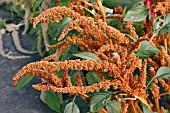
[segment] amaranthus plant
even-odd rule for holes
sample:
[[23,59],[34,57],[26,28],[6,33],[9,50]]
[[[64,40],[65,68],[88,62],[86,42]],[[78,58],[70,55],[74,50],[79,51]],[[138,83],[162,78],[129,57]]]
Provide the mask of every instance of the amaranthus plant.
[[[168,1],[163,2],[148,0],[128,0],[124,1],[114,0],[96,0],[98,1],[71,0],[66,6],[62,6],[59,1],[56,0],[56,6],[46,10],[36,17],[32,18],[33,22],[33,26],[35,29],[39,22],[49,24],[49,26],[52,24],[59,27],[53,29],[47,28],[55,36],[51,41],[54,45],[47,44],[48,49],[57,50],[54,54],[50,55],[39,61],[28,64],[21,69],[13,78],[13,82],[14,86],[22,77],[28,81],[33,78],[32,75],[38,76],[46,81],[40,84],[32,85],[34,89],[47,91],[45,101],[51,108],[57,112],[73,113],[86,112],[117,113],[145,113],[156,112],[161,113],[170,111],[169,108],[170,81],[170,59],[169,55],[170,37],[170,13]],[[104,6],[112,9],[112,13],[108,15],[104,10]],[[26,76],[32,76],[30,78],[24,78]],[[61,92],[65,96],[61,97]],[[22,86],[21,81],[18,85]],[[64,99],[68,96],[70,99]],[[82,109],[79,110],[80,106]]]

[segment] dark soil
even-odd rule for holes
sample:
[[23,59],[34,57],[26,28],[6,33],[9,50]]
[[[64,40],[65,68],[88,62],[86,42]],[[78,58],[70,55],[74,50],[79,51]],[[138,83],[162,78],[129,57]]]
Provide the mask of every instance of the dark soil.
[[[36,78],[35,78],[29,83],[25,86],[19,91],[17,91],[16,86],[14,86],[11,84],[13,76],[25,65],[31,62],[40,60],[41,59],[39,55],[37,54],[33,54],[35,55],[31,55],[31,57],[26,59],[12,60],[0,56],[0,113],[54,113],[54,111],[53,111],[40,100],[40,91],[38,91],[32,88],[32,84],[36,84],[41,82],[40,79]],[[6,33],[3,37],[4,51],[6,52],[13,51],[11,52],[15,55],[23,55],[23,54],[17,51],[14,45],[12,40],[11,33]],[[33,44],[36,39],[36,37],[35,36],[31,36],[28,34],[24,36],[21,35],[22,31],[23,31],[23,27],[21,27],[19,31],[20,35],[20,39],[23,47],[24,49],[31,50],[33,46]],[[0,18],[3,19],[7,18],[11,18],[11,14],[9,12],[5,12],[0,6]],[[12,22],[16,23],[19,23],[22,19],[14,15],[15,20]]]

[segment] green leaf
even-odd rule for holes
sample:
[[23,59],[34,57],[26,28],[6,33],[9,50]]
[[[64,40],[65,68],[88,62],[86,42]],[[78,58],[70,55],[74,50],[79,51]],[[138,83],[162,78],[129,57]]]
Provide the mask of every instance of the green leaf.
[[108,25],[109,25],[116,28],[117,27],[116,24],[117,26],[116,20],[112,18],[108,18]]
[[143,112],[146,113],[155,113],[151,111],[147,105],[143,104],[142,103]]
[[78,46],[76,45],[71,45],[67,50],[67,51],[62,54],[59,58],[60,61],[69,60],[77,58],[71,54],[75,54],[81,52],[79,51],[78,50]]
[[155,54],[160,53],[160,50],[154,46],[152,45],[147,41],[142,41],[141,46],[139,50],[135,51],[136,56],[137,56],[144,59],[145,58],[147,58],[154,55]]
[[169,110],[165,109],[164,108],[164,113],[169,113]]
[[[55,37],[53,38],[53,42],[51,41],[50,40],[51,45],[52,43],[55,44],[59,41],[57,40],[60,35],[62,32],[68,25],[72,20],[71,18],[67,17],[66,17],[61,20],[62,21],[51,23],[52,24],[48,24],[49,30],[48,28],[48,33],[51,37]],[[53,43],[54,42],[56,43]]]
[[[142,104],[143,112],[144,113],[157,113],[159,112],[154,112],[149,109],[149,107],[144,104]],[[169,113],[169,111],[165,109],[164,108],[164,113]]]
[[93,112],[97,112],[103,108],[108,102],[111,98],[113,93],[109,91],[105,91],[107,92],[98,92],[94,94],[94,95],[90,100],[90,111]]
[[130,38],[133,42],[136,42],[138,40],[132,36],[128,34],[124,33],[124,34]]
[[103,75],[106,79],[113,80],[113,77],[109,76],[109,73],[107,72],[102,72],[102,77]]
[[126,8],[127,11],[132,8],[137,6],[140,2],[143,2],[143,0],[132,0],[127,6],[127,10]]
[[0,29],[3,28],[5,28],[5,24],[3,19],[0,18]]
[[60,108],[60,100],[57,94],[54,92],[50,90],[48,91],[47,92],[47,93],[45,97],[45,103],[53,110],[57,112],[61,113]]
[[[40,27],[35,27],[37,28],[31,28],[30,32],[28,33],[31,35],[32,35],[38,32],[39,29],[40,31]],[[39,24],[38,23],[38,25],[39,25]]]
[[61,0],[60,2],[60,6],[67,6],[69,4],[70,0]]
[[131,7],[132,8],[128,10],[126,15],[125,16],[123,20],[125,21],[138,22],[139,22],[145,19],[146,18],[149,11],[150,10],[143,5],[139,4],[138,5]]
[[151,83],[154,79],[159,78],[165,79],[170,78],[170,68],[165,66],[161,66],[163,67],[160,67],[156,73],[156,75],[152,78],[148,84],[147,83],[146,90],[150,85]]
[[137,32],[138,37],[142,37],[143,36],[142,32],[144,28],[144,26],[143,22],[135,22],[137,23],[133,23],[133,25],[135,28],[136,34]]
[[102,80],[97,76],[96,75],[94,72],[88,72],[86,78],[86,79],[88,83],[88,85],[91,85],[95,83],[98,83]]
[[74,102],[70,102],[70,103],[66,105],[64,112],[65,113],[80,113],[80,111],[76,104]]
[[136,0],[103,0],[103,5],[107,7],[112,9],[117,6],[126,6],[132,2]]
[[162,26],[164,27],[160,29],[159,34],[161,34],[166,33],[170,31],[170,23],[166,24],[165,26]]
[[72,85],[75,85],[76,83],[76,77],[77,73],[81,73],[81,71],[79,70],[69,70],[68,74],[69,74]]
[[163,66],[159,68],[156,74],[153,78],[153,79],[157,78],[161,78],[165,79],[170,78],[170,68],[165,66]]
[[71,55],[82,58],[88,60],[95,60],[99,61],[100,59],[94,54],[90,52],[79,52],[81,53],[73,54]]
[[[88,101],[87,101],[83,99],[82,98],[80,95],[77,95],[74,101],[77,105],[80,110],[80,113],[82,111],[84,113],[88,113],[90,109]],[[74,98],[74,97],[73,96],[73,98]]]
[[121,104],[119,102],[115,101],[110,101],[106,104],[106,108],[108,112],[109,113],[120,113],[121,111]]
[[12,11],[12,9],[11,4],[7,4],[6,3],[5,8],[8,12],[11,11]]
[[65,18],[61,20],[59,24],[56,26],[55,27],[55,31],[54,29],[55,36],[59,36],[64,29],[65,28],[67,27],[72,20],[71,18],[67,17],[65,17]]
[[34,76],[26,76],[22,78],[21,79],[18,83],[17,86],[17,90],[20,90],[21,88],[32,80]]
[[140,95],[138,96],[133,96],[138,99],[144,104],[148,107],[150,107],[146,99],[147,98],[141,97]]
[[55,74],[60,78],[62,78],[63,70],[61,69],[57,71],[55,71]]
[[89,3],[97,2],[97,0],[89,0]]
[[88,105],[88,102],[85,100],[81,98],[83,97],[79,96],[76,96],[75,100],[74,101],[80,109],[82,107],[83,109],[83,107]]
[[149,85],[148,84],[146,90],[151,89],[149,88],[153,88],[154,84],[152,81]]
[[45,0],[36,0],[32,3],[32,7],[34,12],[38,10],[39,10],[39,8],[43,2]]
[[159,16],[154,20],[154,24],[153,28],[154,32],[153,37],[158,36],[156,35],[166,33],[170,31],[170,14],[165,14],[160,16]]

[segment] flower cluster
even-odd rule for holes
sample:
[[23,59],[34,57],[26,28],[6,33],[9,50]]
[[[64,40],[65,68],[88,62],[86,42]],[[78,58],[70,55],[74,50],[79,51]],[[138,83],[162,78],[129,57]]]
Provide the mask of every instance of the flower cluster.
[[[170,58],[167,52],[167,48],[161,48],[160,53],[153,55],[153,58],[146,58],[140,59],[135,53],[135,51],[139,50],[141,46],[142,41],[146,40],[148,41],[153,32],[144,31],[142,37],[138,37],[138,36],[132,22],[125,22],[124,28],[129,30],[129,34],[135,38],[135,42],[119,30],[113,27],[108,25],[105,21],[106,18],[113,18],[119,21],[123,21],[123,16],[120,14],[123,7],[118,7],[114,10],[118,13],[114,14],[107,17],[102,13],[103,11],[99,0],[92,4],[85,1],[78,1],[69,3],[68,7],[60,7],[58,6],[48,9],[40,14],[40,15],[34,18],[33,27],[35,28],[39,22],[46,23],[51,23],[56,21],[61,20],[66,16],[71,18],[73,20],[64,29],[60,35],[58,39],[58,43],[54,45],[47,45],[48,48],[56,50],[56,53],[46,57],[40,61],[28,64],[21,69],[13,78],[13,84],[16,85],[20,78],[25,76],[32,75],[38,76],[42,78],[48,82],[35,85],[32,86],[38,90],[46,90],[50,89],[56,92],[69,93],[75,95],[80,95],[84,99],[88,101],[90,97],[84,95],[87,93],[93,93],[102,90],[118,89],[121,93],[119,94],[124,94],[127,96],[123,96],[118,94],[118,98],[137,98],[154,111],[153,105],[147,96],[148,92],[146,89],[147,87],[148,70],[150,79],[154,78],[158,69],[162,66],[170,66]],[[77,45],[80,51],[87,51],[92,53],[101,60],[82,60],[78,59],[61,61],[56,61],[62,54],[68,50],[72,45]],[[101,81],[97,83],[91,85],[87,84],[86,74],[82,75],[79,73],[76,74],[76,81],[74,85],[72,82],[68,70],[81,70],[89,72],[94,72]],[[170,87],[168,83],[161,79],[155,79],[153,88],[149,88],[149,90],[154,96],[156,104],[157,105],[159,104],[160,94],[160,90],[158,82],[169,92]],[[103,21],[96,13],[96,18],[88,17],[82,14],[78,9],[86,9],[86,6],[89,7],[89,6],[100,11],[102,15]],[[134,111],[134,105],[141,111],[138,102],[129,100],[126,104],[121,100],[122,107],[121,112],[123,113],[127,112],[129,105]],[[75,35],[67,36],[71,30],[75,30],[79,32],[79,35]],[[152,22],[149,20],[143,22],[145,23],[144,26],[148,31],[153,27],[149,27],[145,24],[149,21],[149,26]],[[55,72],[63,69],[62,77],[60,79]],[[165,110],[156,105],[156,109],[160,112]],[[103,76],[103,72],[107,73],[108,77]],[[73,7],[75,2],[79,7]],[[153,40],[151,42],[152,45],[156,45]],[[152,10],[157,12],[156,9],[163,10],[159,8]],[[139,74],[134,72],[139,71]],[[82,6],[82,3],[86,5]]]
[[[93,18],[82,16],[66,7],[56,7],[49,9],[39,15],[38,17],[34,18],[34,28],[38,22],[42,22],[46,23],[55,21],[55,19],[63,14],[73,19],[73,20],[64,30],[60,36],[59,40],[63,39],[68,33],[70,30],[75,29],[81,33],[82,37],[73,35],[73,36],[65,38],[63,41],[55,45],[47,45],[51,49],[57,49],[56,53],[45,58],[42,61],[31,63],[25,66],[17,73],[13,79],[13,84],[16,84],[20,78],[24,76],[31,75],[39,76],[47,81],[47,83],[37,84],[39,85],[33,85],[34,89],[43,90],[51,89],[57,92],[67,93],[74,94],[79,94],[97,91],[101,89],[108,90],[112,85],[115,89],[119,87],[121,91],[128,94],[128,95],[141,97],[146,99],[146,92],[142,89],[145,87],[146,69],[146,59],[144,62],[141,69],[141,73],[139,79],[136,75],[134,78],[132,74],[138,66],[139,61],[133,52],[134,50],[138,49],[142,39],[144,38],[140,38],[136,43],[130,42],[128,38],[122,33],[118,30],[110,26],[106,23],[101,20],[97,20],[96,23]],[[75,86],[72,85],[70,78],[68,74],[68,69],[75,70],[84,70],[97,72],[98,75],[101,75],[102,72],[108,72],[110,77],[114,77],[114,80],[110,80],[102,79],[102,81],[97,84],[94,84],[90,86],[84,86],[81,78],[79,74],[77,75],[76,80],[77,81]],[[93,53],[101,59],[101,61],[79,60],[73,60],[57,62],[48,62],[52,59],[56,59],[69,48],[73,44],[78,46],[82,51],[89,51]],[[54,71],[61,70],[59,69],[63,69],[63,74],[62,78],[58,78]],[[136,46],[133,48],[127,48],[128,44]],[[93,35],[94,39],[90,38],[89,34]],[[115,60],[110,60],[113,58]]]

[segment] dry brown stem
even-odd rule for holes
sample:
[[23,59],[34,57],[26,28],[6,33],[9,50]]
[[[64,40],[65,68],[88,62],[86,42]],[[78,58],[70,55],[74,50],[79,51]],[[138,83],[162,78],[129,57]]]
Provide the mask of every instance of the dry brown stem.
[[22,31],[22,35],[25,35],[29,28],[29,20],[31,12],[31,1],[29,0],[24,0],[25,11],[24,20],[25,27],[23,33]]

